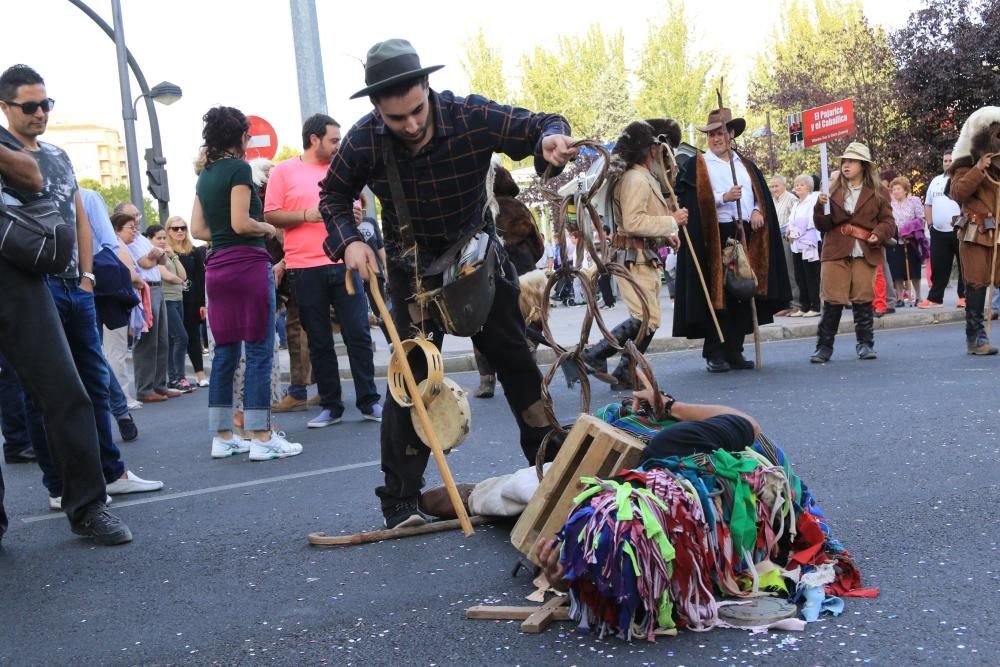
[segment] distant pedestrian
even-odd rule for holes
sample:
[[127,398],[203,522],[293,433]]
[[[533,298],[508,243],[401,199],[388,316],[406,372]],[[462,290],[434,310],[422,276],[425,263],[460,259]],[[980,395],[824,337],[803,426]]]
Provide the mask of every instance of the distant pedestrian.
[[[354,276],[355,294],[348,294],[346,265],[341,261],[334,262],[323,252],[327,232],[318,208],[320,198],[319,181],[325,177],[331,161],[340,149],[340,126],[332,117],[317,113],[305,121],[302,129],[303,155],[275,165],[270,178],[265,205],[265,220],[284,230],[284,248],[287,273],[307,338],[310,359],[319,389],[321,412],[306,424],[311,428],[320,428],[340,423],[344,410],[339,366],[330,319],[331,307],[337,317],[348,356],[355,392],[355,402],[364,419],[381,421],[382,409],[375,381],[372,343],[367,314],[368,306],[360,278]],[[361,207],[352,207],[355,225],[362,222]]]
[[787,188],[787,179],[782,175],[778,174],[771,177],[769,181],[769,188],[771,192],[778,218],[792,293],[791,307],[774,314],[778,316],[796,316],[797,313],[806,311],[801,304],[800,289],[796,278],[790,240],[788,236],[789,223],[792,210],[800,201],[798,197]]
[[[302,445],[288,441],[272,429],[270,418],[271,392],[270,376],[274,346],[275,290],[270,258],[263,240],[276,236],[276,229],[262,221],[263,207],[254,185],[250,166],[244,159],[249,138],[249,122],[242,112],[232,107],[218,106],[205,113],[203,133],[205,165],[198,178],[191,220],[193,236],[213,243],[206,267],[206,284],[209,322],[215,341],[215,353],[209,390],[209,426],[213,436],[211,457],[220,458],[248,452],[251,460],[265,460],[293,456],[302,453]],[[233,378],[243,350],[247,356],[244,399],[245,428],[252,435],[249,444],[233,434]]]
[[158,267],[161,275],[163,298],[167,313],[167,323],[168,344],[166,352],[167,362],[167,375],[168,387],[188,394],[195,389],[185,377],[185,367],[184,359],[188,341],[183,316],[183,292],[190,287],[185,268],[169,244],[167,230],[160,225],[151,225],[144,234],[150,239],[154,246],[164,252],[164,263]]
[[900,296],[896,303],[897,308],[903,305],[916,305],[921,299],[921,270],[926,249],[922,246],[926,242],[924,234],[924,207],[919,198],[912,194],[912,185],[907,177],[897,176],[890,183],[891,205],[897,229],[898,244],[886,250],[895,289]]
[[[949,180],[946,173],[940,173],[930,182],[924,202],[925,220],[930,230],[930,246],[931,282],[926,299],[918,304],[919,308],[937,308],[943,305],[944,293],[950,280],[953,264],[958,263],[957,295],[959,308],[965,308],[965,283],[963,279],[959,257],[959,241],[953,224],[955,219],[961,213],[959,205],[944,193]],[[952,154],[948,151],[942,158],[943,172],[947,172],[952,163]]]
[[208,387],[208,381],[204,371],[203,350],[201,332],[201,328],[205,318],[205,269],[206,247],[193,245],[187,223],[181,216],[171,216],[167,222],[168,240],[171,248],[184,268],[189,284],[182,294],[184,328],[187,339],[187,354],[193,368],[197,385],[201,387]]
[[786,234],[790,242],[790,248],[798,290],[800,307],[796,312],[790,312],[789,317],[805,317],[810,318],[819,316],[821,308],[820,293],[820,272],[821,240],[813,219],[813,212],[818,193],[813,192],[813,178],[806,173],[794,178],[793,191],[798,201],[790,213]]

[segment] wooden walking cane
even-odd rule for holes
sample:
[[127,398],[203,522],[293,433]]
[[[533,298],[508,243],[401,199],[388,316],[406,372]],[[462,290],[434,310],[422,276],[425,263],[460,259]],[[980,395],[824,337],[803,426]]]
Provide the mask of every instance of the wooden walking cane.
[[915,296],[915,292],[912,281],[908,258],[908,243],[903,240],[904,257],[906,272],[906,276],[907,290],[910,294],[914,306],[916,301]]
[[[762,369],[762,360],[760,334],[755,295],[752,295],[750,300],[753,329],[756,367],[757,371]],[[741,200],[737,199],[735,203],[737,208],[737,225],[739,232],[739,240],[747,257],[749,258],[748,248],[743,227],[743,222]],[[739,186],[734,159],[734,151],[732,147],[732,141],[729,137],[728,125],[723,124],[726,131],[729,160],[734,187]],[[717,90],[718,109],[723,109],[723,101],[721,89],[723,82],[720,78],[720,86]]]
[[[409,395],[413,398],[413,405],[425,433],[452,505],[465,536],[473,535],[474,530],[451,473],[441,446],[426,409],[403,347],[401,340],[390,313],[383,300],[377,284],[375,267],[369,263],[362,277],[370,286],[370,291],[380,315],[384,322],[392,343],[393,354],[398,356],[401,369]],[[353,271],[348,270],[346,277],[346,285],[349,295],[355,295]]]
[[[712,302],[710,293],[695,248],[692,243],[687,224],[680,226],[691,255],[705,298],[710,315],[720,341],[724,344],[725,340]],[[662,152],[657,155],[660,169],[659,178],[666,189],[671,203],[675,211],[681,208],[674,189],[666,175]],[[672,173],[676,175],[676,163],[671,146],[665,143],[664,148],[668,151],[672,167]]]
[[[987,336],[991,335],[991,326],[993,310],[992,306],[995,289],[997,256],[998,238],[998,229],[995,227],[993,231],[993,243],[991,264],[990,271],[990,279],[987,294],[985,313]],[[1000,212],[1000,181],[995,180],[987,174],[987,178],[996,186],[997,190],[995,197],[994,217]]]

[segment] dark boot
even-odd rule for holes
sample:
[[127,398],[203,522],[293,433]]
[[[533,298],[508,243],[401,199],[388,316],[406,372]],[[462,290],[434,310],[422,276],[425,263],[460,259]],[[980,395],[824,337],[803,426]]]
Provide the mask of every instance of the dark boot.
[[856,337],[857,341],[856,350],[859,359],[866,360],[876,359],[877,355],[874,350],[874,333],[873,329],[874,321],[874,313],[872,303],[857,303],[853,304],[853,317],[855,325]]
[[827,303],[823,303],[821,318],[817,328],[817,348],[810,359],[811,363],[825,363],[830,360],[833,350],[834,339],[838,329],[844,306]]
[[[632,390],[634,387],[632,380],[631,361],[630,355],[623,353],[620,358],[619,362],[612,374],[618,381],[610,387],[614,391],[619,391]],[[654,333],[650,332],[640,341],[635,344],[640,353],[645,353],[653,337]]]
[[[593,369],[598,377],[604,375],[603,381],[608,377],[607,358],[613,356],[617,351],[608,340],[603,339],[593,345],[586,348],[582,355],[585,363],[589,368]],[[619,347],[629,340],[634,340],[638,334],[641,327],[641,321],[637,318],[631,317],[615,327],[611,332]]]
[[968,354],[986,356],[997,354],[998,349],[991,345],[986,333],[984,312],[987,292],[987,288],[974,288],[966,286],[966,326],[967,348]]

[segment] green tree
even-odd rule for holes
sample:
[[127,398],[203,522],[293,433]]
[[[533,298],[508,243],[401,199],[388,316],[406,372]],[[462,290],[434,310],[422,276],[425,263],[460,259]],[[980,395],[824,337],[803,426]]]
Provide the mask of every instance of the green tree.
[[631,98],[624,55],[624,38],[621,31],[606,37],[598,25],[593,25],[584,36],[559,36],[554,52],[538,46],[521,60],[521,104],[530,109],[563,114],[570,121],[574,136],[595,139],[606,142],[613,140],[624,125],[636,115]]
[[282,145],[280,149],[277,153],[273,161],[276,164],[291,158],[300,156],[303,152],[286,145]]
[[640,62],[635,74],[640,86],[635,105],[640,116],[644,118],[670,117],[678,121],[683,129],[692,124],[703,124],[710,110],[716,108],[715,86],[707,84],[718,79],[721,74],[728,70],[728,60],[696,49],[697,35],[694,25],[687,19],[683,0],[668,0],[666,8],[667,19],[649,26],[645,43],[640,53]]
[[479,27],[476,33],[463,44],[463,53],[461,57],[461,66],[468,80],[468,92],[478,94],[503,104],[508,104],[511,100],[511,95],[504,73],[502,53],[498,47],[492,47],[487,43],[483,29]]
[[869,146],[878,165],[884,167],[894,164],[901,147],[899,137],[907,132],[907,120],[900,111],[901,107],[894,83],[896,64],[885,30],[867,23],[859,2],[855,0],[782,0],[780,21],[758,57],[749,93],[749,108],[762,119],[764,111],[771,111],[773,130],[783,139],[776,142],[779,171],[789,174],[817,170],[816,151],[790,151],[783,130],[785,115],[847,98],[853,98],[857,131],[854,137],[830,142],[830,149],[835,153],[852,140],[862,141]]
[[[102,186],[97,180],[84,178],[79,181],[80,187],[96,191],[104,200],[110,213],[118,204],[131,201],[130,187],[126,184],[121,184],[108,187]],[[156,224],[160,224],[158,210],[151,198],[143,196],[143,215],[145,227]]]

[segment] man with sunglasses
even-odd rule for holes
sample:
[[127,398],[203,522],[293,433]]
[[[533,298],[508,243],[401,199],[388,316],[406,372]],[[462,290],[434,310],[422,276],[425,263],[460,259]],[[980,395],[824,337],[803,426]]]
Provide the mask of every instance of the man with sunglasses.
[[[75,229],[77,238],[71,263],[63,273],[47,277],[49,290],[55,303],[76,368],[92,403],[107,491],[110,495],[160,490],[162,482],[141,479],[125,467],[113,438],[109,391],[109,368],[103,353],[93,294],[95,279],[93,273],[93,235],[82,201],[72,165],[66,153],[56,146],[37,140],[45,131],[53,101],[47,97],[44,82],[38,73],[24,65],[15,65],[0,75],[0,108],[7,117],[8,127],[0,135],[10,143],[23,147],[36,161],[44,179],[43,193],[55,203],[63,219]],[[53,509],[59,507],[67,479],[58,473],[53,458],[43,443],[33,442]],[[29,400],[29,421],[34,408]]]
[[[69,519],[74,533],[92,538],[100,546],[127,543],[133,539],[127,525],[106,510],[106,478],[102,470],[95,412],[74,362],[72,351],[81,346],[77,331],[69,335],[61,321],[64,316],[53,303],[52,292],[41,276],[21,271],[0,258],[0,282],[4,287],[4,298],[0,300],[0,350],[19,376],[25,388],[42,410],[48,443],[34,443],[37,455],[58,463],[58,472],[62,480],[62,509]],[[63,197],[76,196],[75,178],[68,184],[65,174],[45,174],[46,163],[24,146],[39,152],[42,148],[34,138],[43,133],[52,103],[46,96],[42,77],[24,65],[10,68],[0,76],[0,108],[7,116],[12,133],[0,128],[0,173],[5,185],[30,195],[55,186],[69,187]],[[90,269],[90,230],[84,218],[79,241],[87,251],[81,254],[84,269]],[[82,289],[69,279],[54,279],[80,291],[93,288],[91,283]],[[76,259],[69,270],[79,283],[79,263]],[[0,537],[6,528],[6,517],[0,507]],[[91,296],[90,309],[94,340],[97,336]],[[104,402],[107,407],[107,385],[104,381]],[[52,154],[66,155],[53,146]],[[0,503],[3,487],[0,481]]]

